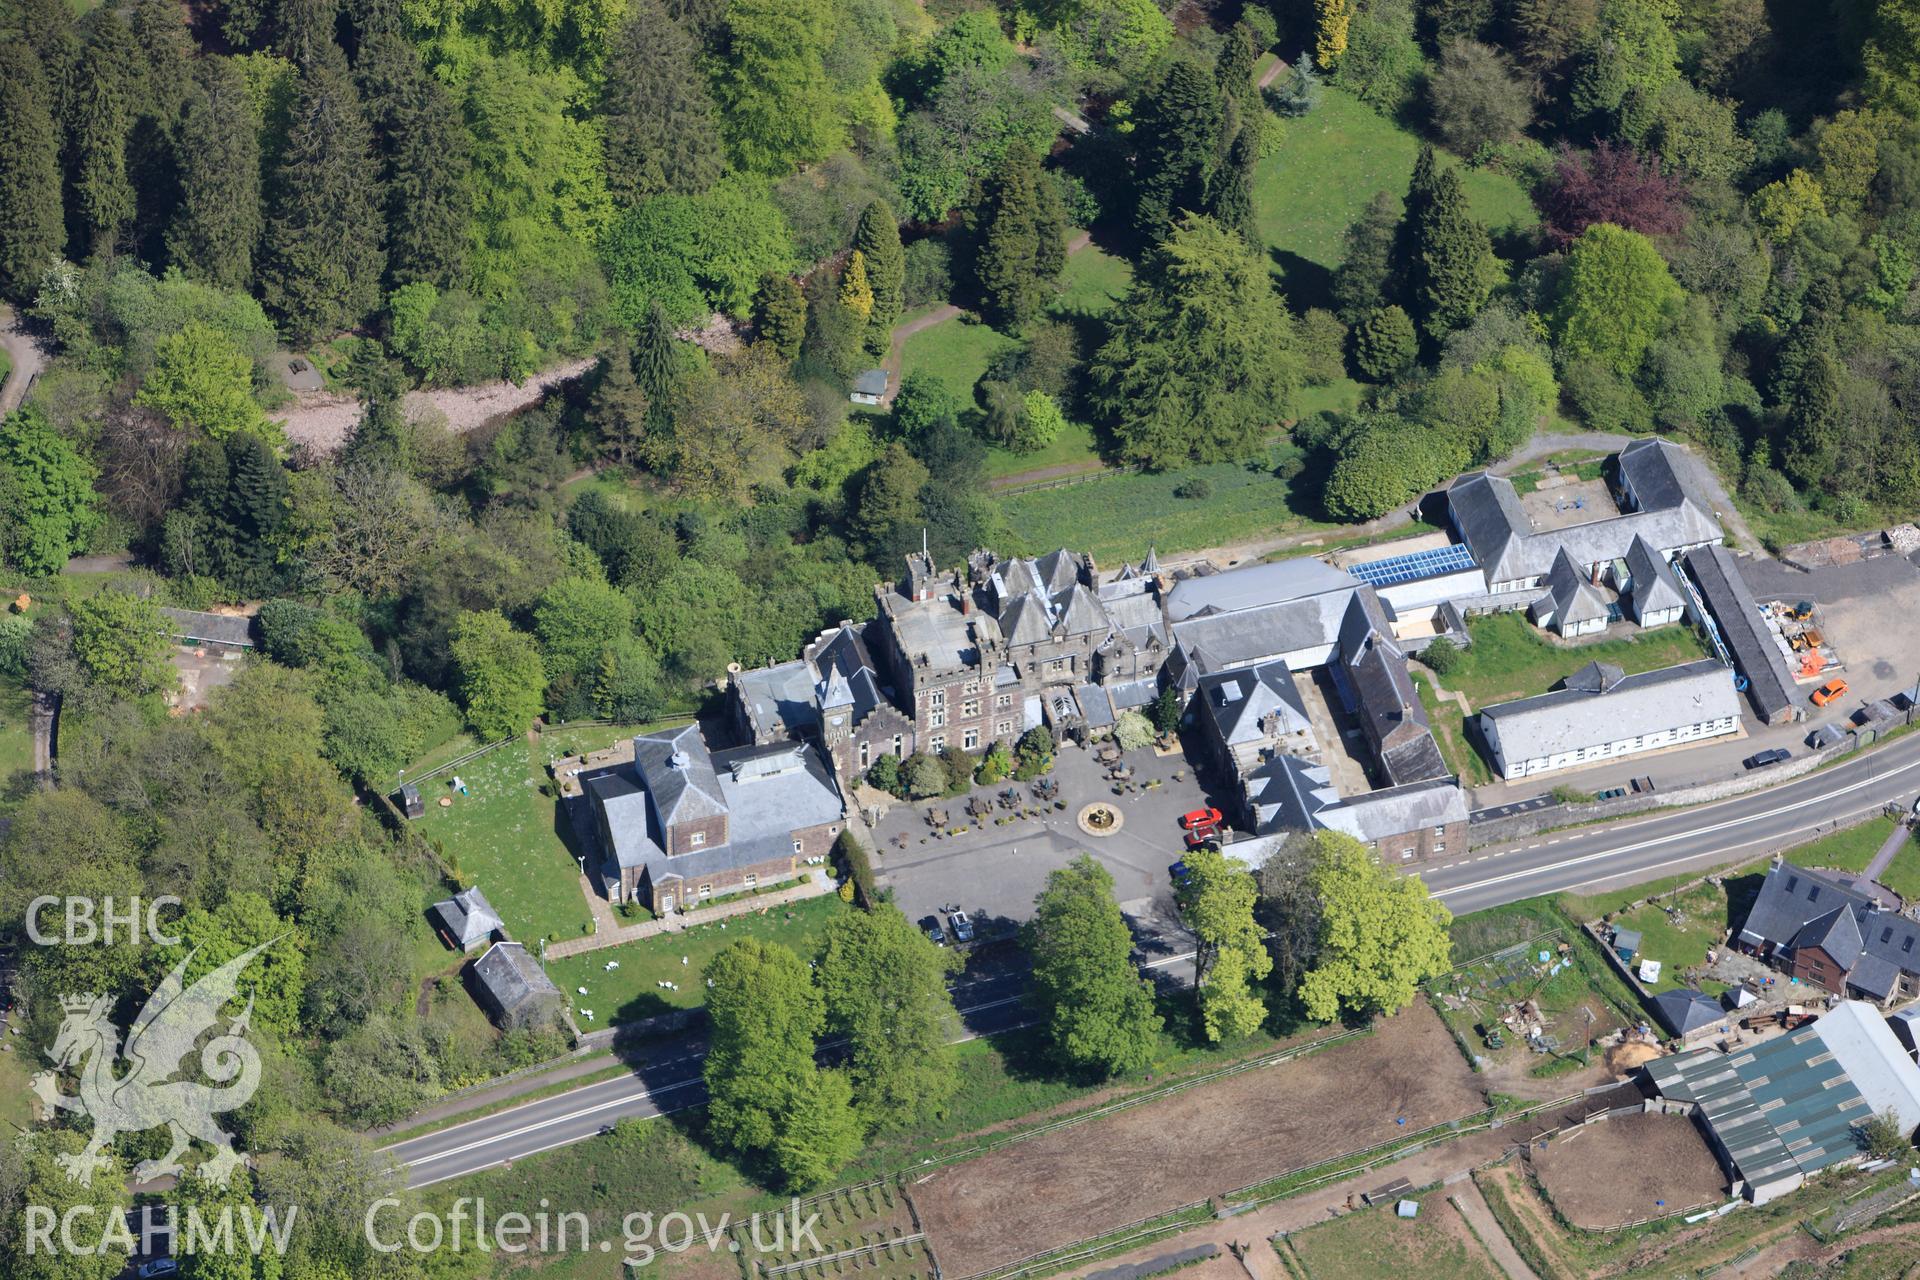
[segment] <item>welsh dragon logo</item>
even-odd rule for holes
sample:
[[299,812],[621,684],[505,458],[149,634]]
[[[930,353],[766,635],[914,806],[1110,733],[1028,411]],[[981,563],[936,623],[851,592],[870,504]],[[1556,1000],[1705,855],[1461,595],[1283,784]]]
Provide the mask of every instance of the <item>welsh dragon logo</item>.
[[[170,1130],[171,1146],[161,1158],[141,1162],[132,1172],[136,1182],[184,1172],[179,1160],[194,1137],[214,1148],[216,1154],[199,1166],[200,1177],[224,1187],[241,1161],[228,1134],[213,1121],[214,1114],[244,1106],[258,1087],[261,1066],[257,1051],[244,1037],[254,1004],[250,993],[244,1010],[198,1051],[201,1069],[214,1083],[174,1079],[183,1059],[220,1019],[220,1008],[237,995],[238,977],[269,942],[245,952],[187,987],[183,978],[195,952],[189,952],[154,991],[133,1024],[123,1051],[110,1014],[112,998],[92,995],[62,996],[64,1018],[48,1057],[58,1069],[75,1071],[80,1084],[77,1097],[58,1093],[56,1072],[38,1072],[31,1086],[48,1108],[80,1113],[94,1120],[93,1136],[81,1152],[56,1158],[70,1180],[88,1187],[96,1170],[110,1161],[105,1151],[118,1134],[140,1132],[163,1125]],[[115,1065],[123,1056],[128,1070],[116,1076]]]

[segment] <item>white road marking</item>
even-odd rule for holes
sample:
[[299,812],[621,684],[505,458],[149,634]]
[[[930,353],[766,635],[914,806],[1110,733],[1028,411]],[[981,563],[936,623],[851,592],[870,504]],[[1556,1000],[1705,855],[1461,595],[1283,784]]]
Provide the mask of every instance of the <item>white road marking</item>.
[[[1920,768],[1920,758],[1876,773],[1840,788],[1767,810],[1699,828],[1676,832],[1534,868],[1504,874],[1434,892],[1431,897],[1442,898],[1660,846],[1684,840],[1698,840],[1715,833],[1767,820],[1814,806],[1827,804],[1847,794],[1882,783],[1893,776]],[[1652,867],[1630,869],[1635,873],[1691,861],[1707,855],[1703,852]],[[1727,847],[1738,848],[1761,841],[1800,833],[1801,827],[1792,831],[1758,838]],[[1824,817],[1817,826],[1834,819]]]

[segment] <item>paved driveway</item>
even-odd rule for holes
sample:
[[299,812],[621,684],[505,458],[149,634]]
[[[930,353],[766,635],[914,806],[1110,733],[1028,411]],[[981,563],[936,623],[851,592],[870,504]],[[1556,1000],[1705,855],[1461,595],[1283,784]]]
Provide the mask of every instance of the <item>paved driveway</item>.
[[[1158,757],[1149,749],[1125,753],[1137,784],[1158,777],[1162,785],[1116,796],[1101,764],[1085,749],[1062,747],[1053,772],[1065,809],[1039,806],[1042,816],[972,829],[958,836],[935,838],[923,817],[931,807],[945,808],[952,825],[964,821],[967,797],[893,806],[876,827],[881,882],[891,888],[902,911],[913,921],[957,905],[974,917],[980,936],[1011,930],[1032,917],[1034,901],[1051,873],[1084,851],[1093,854],[1115,879],[1115,893],[1147,963],[1191,952],[1194,940],[1177,919],[1168,868],[1183,852],[1178,816],[1209,804],[1226,810],[1222,797],[1210,793],[1183,756]],[[1119,829],[1100,838],[1086,834],[1076,823],[1081,807],[1096,801],[1111,803],[1123,818]],[[977,788],[973,794],[991,798],[998,788]]]

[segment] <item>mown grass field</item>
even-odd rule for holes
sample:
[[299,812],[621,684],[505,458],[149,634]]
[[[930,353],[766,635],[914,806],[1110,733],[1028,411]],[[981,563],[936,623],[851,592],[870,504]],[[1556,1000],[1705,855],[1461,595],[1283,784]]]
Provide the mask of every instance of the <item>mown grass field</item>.
[[[1001,496],[999,505],[1016,551],[1037,554],[1063,545],[1087,550],[1104,563],[1143,557],[1151,544],[1164,555],[1288,533],[1340,527],[1296,513],[1298,480],[1282,479],[1274,470],[1295,448],[1280,439],[1270,443],[1268,459],[1256,464],[1218,463],[1159,473],[1116,473],[1066,486]],[[1204,497],[1177,497],[1176,490],[1202,479],[1209,489]]]
[[1708,654],[1693,630],[1682,626],[1669,626],[1620,638],[1563,646],[1545,639],[1522,615],[1515,613],[1474,618],[1469,625],[1472,645],[1464,651],[1458,667],[1443,678],[1445,686],[1464,694],[1476,710],[1488,704],[1546,692],[1561,679],[1596,661],[1617,665],[1629,674],[1695,660]]
[[[465,882],[478,885],[501,916],[513,938],[533,948],[538,939],[580,936],[591,918],[579,885],[579,868],[561,833],[565,823],[552,798],[539,794],[544,772],[535,762],[531,743],[517,739],[420,785],[427,812],[414,824],[421,834],[440,845]],[[465,794],[452,785],[455,775],[467,785]]]
[[[784,945],[810,960],[828,922],[848,908],[835,894],[780,906],[673,933],[548,961],[548,974],[569,997],[575,1009],[593,1009],[596,1018],[582,1027],[628,1022],[677,1009],[693,1008],[704,1004],[705,988],[702,976],[706,965],[725,946],[747,937]],[[678,991],[658,986],[661,981],[675,982]],[[620,965],[615,971],[605,968],[610,961]]]
[[[974,388],[995,357],[1019,344],[1016,339],[964,316],[946,321],[909,336],[902,348],[902,378],[919,370],[939,377],[968,407],[962,418],[966,425],[977,426],[981,414],[974,402]],[[1053,317],[1076,325],[1080,331],[1083,357],[1099,339],[1099,319],[1123,296],[1131,281],[1131,264],[1091,244],[1070,256],[1060,282],[1060,293],[1048,311]],[[1095,432],[1088,424],[1070,421],[1066,430],[1046,448],[1022,455],[989,444],[986,469],[990,479],[1062,465],[1098,463],[1099,459]]]
[[[1684,969],[1704,963],[1706,951],[1723,944],[1728,920],[1728,895],[1725,886],[1703,883],[1675,897],[1666,897],[1616,917],[1616,927],[1640,931],[1642,938],[1637,959],[1659,960],[1662,965],[1659,981],[1642,984],[1655,993],[1685,985]],[[1699,984],[1701,989],[1716,997],[1725,990],[1725,984],[1708,980]]]
[[1865,869],[1893,829],[1894,819],[1877,816],[1857,825],[1838,831],[1795,849],[1787,856],[1800,865],[1859,873]]
[[1290,1235],[1276,1245],[1289,1265],[1304,1271],[1311,1280],[1397,1280],[1409,1276],[1445,1276],[1453,1280],[1501,1280],[1503,1274],[1442,1190],[1416,1198],[1420,1213],[1413,1219],[1399,1219],[1392,1204],[1355,1211]]
[[[1387,120],[1344,91],[1327,86],[1317,109],[1309,116],[1277,122],[1281,141],[1260,164],[1254,192],[1258,228],[1283,275],[1286,288],[1302,292],[1294,306],[1321,305],[1313,289],[1300,289],[1302,275],[1322,276],[1341,262],[1345,229],[1380,190],[1403,197],[1420,147],[1420,139]],[[1495,233],[1534,225],[1538,216],[1527,193],[1508,175],[1461,167],[1461,180],[1474,216]],[[1442,164],[1461,164],[1457,159],[1442,152]]]

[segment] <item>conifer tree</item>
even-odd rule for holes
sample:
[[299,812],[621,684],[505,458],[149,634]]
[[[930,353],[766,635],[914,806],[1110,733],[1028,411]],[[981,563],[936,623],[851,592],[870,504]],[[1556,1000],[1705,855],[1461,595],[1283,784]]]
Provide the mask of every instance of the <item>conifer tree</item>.
[[1252,29],[1243,21],[1238,23],[1229,31],[1216,60],[1216,79],[1222,93],[1228,98],[1244,105],[1253,99],[1256,90],[1253,71],[1259,56]]
[[791,276],[775,272],[762,277],[756,301],[755,318],[759,339],[770,343],[782,359],[790,362],[799,356],[806,330],[807,304],[803,289]]
[[1253,195],[1254,179],[1259,157],[1257,126],[1250,123],[1241,127],[1235,137],[1225,163],[1214,173],[1209,202],[1211,215],[1223,228],[1236,232],[1248,246],[1260,245],[1255,218]]
[[1136,226],[1144,236],[1155,239],[1165,234],[1171,221],[1183,212],[1198,212],[1204,208],[1206,184],[1218,150],[1222,123],[1221,95],[1215,78],[1189,58],[1175,58],[1157,89],[1141,104],[1136,125]]
[[896,219],[889,205],[883,200],[874,200],[863,211],[853,239],[854,249],[863,256],[874,301],[867,334],[867,347],[872,354],[884,355],[890,341],[891,331],[904,309],[905,262]]
[[1388,192],[1379,192],[1345,232],[1343,261],[1333,274],[1332,295],[1337,314],[1349,325],[1359,323],[1368,312],[1398,297],[1394,284],[1396,244],[1403,219],[1402,201]]
[[987,182],[978,227],[976,275],[988,321],[1004,329],[1018,330],[1038,313],[1058,272],[1054,251],[1043,247],[1043,238],[1057,238],[1058,230],[1043,208],[1039,159],[1022,143],[1011,144]]
[[1347,49],[1352,12],[1352,0],[1313,0],[1316,13],[1315,58],[1322,70],[1332,70],[1339,64]]
[[674,345],[677,341],[660,305],[656,302],[651,305],[635,340],[633,356],[634,375],[641,389],[654,405],[661,406],[668,400],[678,379],[680,365]]
[[1057,181],[1046,171],[1036,169],[1037,204],[1036,225],[1037,245],[1035,261],[1036,272],[1043,282],[1050,284],[1058,280],[1065,267],[1070,223]]
[[657,0],[635,0],[609,60],[603,111],[607,188],[617,201],[629,205],[662,193],[700,194],[721,175],[723,162],[717,118],[705,76],[697,69],[695,41],[681,24],[670,19]]
[[181,122],[179,143],[181,198],[166,237],[167,257],[189,276],[232,290],[245,290],[253,280],[255,253],[264,225],[260,187],[258,138],[244,80],[236,66],[225,58],[205,58],[198,69],[199,91],[189,99]]
[[648,435],[649,401],[634,377],[631,348],[625,340],[617,338],[602,359],[600,376],[591,402],[591,420],[597,429],[603,452],[618,463],[633,463],[643,456]]
[[356,70],[380,163],[380,182],[384,197],[388,280],[395,286],[421,281],[444,287],[455,279],[467,248],[469,202],[466,193],[471,137],[456,101],[438,79],[425,73],[416,47],[399,35],[379,33],[366,40]]
[[24,302],[34,294],[47,267],[60,252],[62,237],[58,136],[48,98],[48,87],[29,44],[18,40],[0,40],[0,137],[6,140],[0,146],[0,297]]
[[1428,338],[1435,340],[1470,320],[1483,305],[1491,289],[1492,250],[1486,229],[1471,217],[1457,173],[1449,168],[1438,175],[1432,197],[1416,227],[1416,249],[1412,296]]
[[368,126],[351,83],[341,68],[323,63],[303,73],[297,88],[288,143],[275,181],[275,195],[260,274],[263,300],[298,340],[304,341],[351,326],[377,307],[384,260],[375,167]]
[[839,297],[841,303],[863,323],[869,321],[874,309],[874,294],[869,282],[864,253],[855,248],[850,257],[847,268],[842,278]]
[[134,109],[134,73],[141,55],[126,25],[112,9],[98,9],[88,15],[86,35],[72,75],[67,96],[68,124],[69,239],[76,257],[116,249],[131,223],[135,209],[135,195],[126,170],[126,147]]

